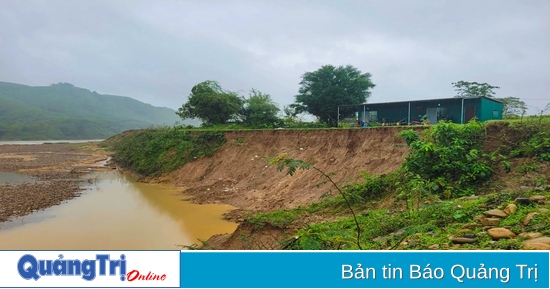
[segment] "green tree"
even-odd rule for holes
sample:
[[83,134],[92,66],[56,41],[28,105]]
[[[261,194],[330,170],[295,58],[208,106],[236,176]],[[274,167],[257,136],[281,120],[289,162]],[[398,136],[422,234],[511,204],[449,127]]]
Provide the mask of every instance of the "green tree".
[[[375,84],[371,80],[371,73],[362,73],[356,68],[350,65],[337,67],[330,65],[325,65],[313,72],[307,72],[302,75],[299,91],[293,106],[296,108],[298,113],[306,112],[318,117],[320,121],[326,123],[330,126],[336,126],[338,115],[338,106],[345,105],[364,103],[370,95],[369,89],[375,88]],[[356,112],[356,108],[351,105],[346,107],[340,107],[340,113],[341,117],[350,117],[354,116]]]
[[492,89],[498,89],[501,87],[490,85],[486,83],[470,82],[463,81],[459,81],[452,84],[458,94],[454,97],[485,97],[494,98],[495,93]]
[[206,124],[222,124],[237,118],[241,109],[243,104],[243,100],[237,93],[223,90],[218,82],[209,80],[195,85],[192,89],[188,101],[180,107],[176,113],[179,116],[183,119],[195,118],[199,118]]
[[503,103],[503,118],[514,118],[523,116],[526,113],[527,107],[524,101],[521,100],[517,97],[507,97],[503,98],[496,98],[499,100]]
[[277,115],[280,110],[275,102],[271,99],[270,95],[266,94],[254,89],[252,89],[250,93],[249,98],[244,101],[244,105],[242,111],[243,122],[252,126],[259,126],[263,125],[272,126],[280,120]]

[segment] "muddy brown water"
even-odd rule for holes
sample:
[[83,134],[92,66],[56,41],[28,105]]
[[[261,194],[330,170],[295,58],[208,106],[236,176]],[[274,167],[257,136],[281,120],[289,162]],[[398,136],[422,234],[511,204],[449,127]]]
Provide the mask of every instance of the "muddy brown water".
[[96,173],[85,177],[93,180],[81,196],[57,206],[0,224],[0,250],[128,250],[183,249],[177,245],[190,245],[206,239],[215,234],[234,232],[237,224],[222,220],[222,214],[234,208],[227,205],[199,205],[188,202],[181,193],[181,189],[165,185],[137,183],[129,177],[115,171]]

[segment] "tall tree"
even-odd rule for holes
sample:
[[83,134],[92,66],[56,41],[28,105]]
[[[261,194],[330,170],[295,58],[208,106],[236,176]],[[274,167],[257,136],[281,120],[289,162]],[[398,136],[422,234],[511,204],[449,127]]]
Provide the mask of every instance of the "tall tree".
[[[300,85],[299,92],[293,105],[299,113],[306,112],[318,117],[321,121],[326,123],[331,126],[335,126],[338,118],[338,106],[364,103],[371,94],[370,90],[376,86],[371,80],[371,73],[363,73],[356,68],[350,65],[337,67],[330,65],[325,65],[316,71],[303,73]],[[353,106],[340,107],[340,117],[353,117],[357,111],[357,108]]]
[[527,107],[524,101],[520,100],[520,98],[516,97],[507,97],[503,98],[496,98],[499,100],[503,103],[503,118],[512,118],[519,117],[524,115],[527,109]]
[[275,102],[271,98],[271,96],[255,89],[252,89],[250,93],[249,98],[244,101],[244,105],[242,111],[243,121],[248,124],[254,126],[266,125],[271,126],[278,122],[279,118],[278,119],[277,115],[280,110]]
[[238,117],[241,108],[243,103],[243,98],[239,97],[237,93],[223,90],[219,84],[215,81],[208,80],[195,85],[192,89],[188,101],[180,107],[176,113],[179,116],[183,119],[194,118],[198,118],[207,124],[222,124]]
[[494,98],[495,94],[494,89],[498,89],[501,87],[489,85],[488,83],[469,82],[463,81],[459,81],[452,84],[458,94],[454,97],[485,97]]

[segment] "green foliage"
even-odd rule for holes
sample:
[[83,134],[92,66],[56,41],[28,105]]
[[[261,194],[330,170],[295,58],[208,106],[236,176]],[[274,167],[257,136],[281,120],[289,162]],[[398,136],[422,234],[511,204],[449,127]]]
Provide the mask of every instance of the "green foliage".
[[192,89],[188,101],[180,107],[176,113],[179,116],[183,119],[194,118],[198,118],[207,124],[222,124],[237,118],[243,103],[243,99],[238,96],[237,93],[223,90],[219,84],[215,81],[208,80],[195,85]]
[[515,118],[522,117],[526,114],[527,107],[524,101],[517,97],[507,97],[503,98],[497,98],[497,100],[501,101],[503,105],[503,117],[504,119],[511,118]]
[[454,97],[485,97],[494,98],[495,92],[492,90],[501,88],[497,86],[492,86],[486,83],[470,82],[463,81],[459,81],[456,83],[452,83],[453,86],[458,94]]
[[[405,138],[411,149],[403,166],[408,173],[416,175],[425,182],[418,185],[427,186],[429,192],[445,197],[452,197],[472,194],[477,185],[489,179],[492,174],[492,169],[482,151],[481,145],[484,137],[482,128],[476,121],[461,125],[448,122],[441,122],[427,130],[423,138],[414,136],[415,132],[405,131],[399,134]],[[412,189],[408,185],[406,189]]]
[[[458,228],[453,225],[458,222],[469,222],[473,217],[484,212],[480,205],[485,202],[485,197],[474,200],[456,200],[424,205],[417,213],[416,218],[409,218],[406,213],[392,212],[385,209],[371,210],[367,213],[358,215],[357,219],[363,231],[360,242],[362,248],[371,250],[400,248],[404,249],[407,247],[399,246],[404,239],[414,240],[421,249],[435,243],[448,244],[449,240],[447,237],[449,233],[458,234]],[[308,225],[297,232],[298,241],[289,249],[298,250],[355,250],[359,248],[356,242],[356,237],[353,233],[354,221],[352,217],[344,217],[336,220]],[[293,218],[299,218],[299,214]],[[412,245],[411,249],[416,248]]]
[[148,129],[133,132],[114,143],[111,148],[115,151],[113,156],[113,160],[125,167],[127,167],[140,174],[147,176],[153,176],[173,170],[180,167],[191,160],[198,158],[204,155],[211,155],[215,149],[225,142],[225,135],[221,132],[191,132],[187,130],[175,127],[160,127],[162,128]]
[[179,120],[172,109],[155,107],[127,97],[103,95],[65,83],[54,84],[43,87],[34,87],[4,82],[0,82],[0,140],[18,140],[103,139],[127,130],[145,128],[155,125],[172,125]]
[[350,199],[355,202],[359,201],[364,202],[368,200],[375,200],[380,198],[388,194],[388,193],[395,192],[397,180],[400,175],[400,171],[396,171],[386,175],[372,175],[368,173],[361,173],[362,180],[357,181],[349,186],[345,187],[345,192],[351,196]]
[[253,127],[258,127],[271,128],[280,126],[280,121],[277,115],[280,110],[275,102],[271,99],[270,95],[266,94],[252,88],[249,98],[245,100],[241,115],[242,115],[243,121],[246,124]]
[[282,210],[280,211],[275,211],[267,213],[260,213],[253,216],[247,219],[248,222],[256,225],[262,227],[269,224],[275,227],[284,228],[288,227],[298,216],[301,210]]
[[[336,126],[338,115],[338,106],[343,105],[357,104],[365,102],[370,95],[370,89],[374,88],[375,84],[371,81],[371,73],[362,73],[356,68],[350,65],[337,67],[330,65],[325,65],[313,72],[306,72],[302,77],[298,94],[295,103],[292,105],[298,113],[307,112],[318,117],[322,122],[326,123],[330,126]],[[350,106],[340,108],[340,113],[343,118],[355,115],[356,108]]]
[[510,124],[508,133],[513,135],[517,141],[513,142],[508,142],[499,148],[499,149],[505,153],[509,153],[511,157],[526,157],[541,161],[550,161],[550,125],[547,123],[541,123],[523,122],[521,123],[514,123]]

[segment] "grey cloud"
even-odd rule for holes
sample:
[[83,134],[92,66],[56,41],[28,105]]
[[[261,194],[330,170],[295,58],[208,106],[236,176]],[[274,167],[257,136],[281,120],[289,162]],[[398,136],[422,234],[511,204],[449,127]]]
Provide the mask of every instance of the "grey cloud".
[[35,85],[45,85],[62,81],[103,93],[131,96],[152,104],[177,108],[184,102],[193,84],[208,79],[218,80],[224,88],[245,93],[254,87],[272,95],[281,106],[293,102],[301,75],[325,64],[342,65],[351,64],[372,75],[376,85],[371,102],[454,96],[451,83],[460,80],[485,82],[502,87],[497,92],[499,97],[516,96],[526,99],[532,113],[550,101],[548,94],[550,74],[546,68],[550,65],[550,20],[550,6],[547,1],[253,1],[4,1],[0,5],[0,80]]

